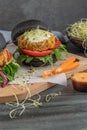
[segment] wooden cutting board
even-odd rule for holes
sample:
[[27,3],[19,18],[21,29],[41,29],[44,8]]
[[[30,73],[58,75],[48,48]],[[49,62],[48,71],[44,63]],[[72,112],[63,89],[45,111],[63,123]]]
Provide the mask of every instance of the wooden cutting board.
[[[43,91],[48,89],[49,88],[54,86],[56,84],[48,83],[34,83],[30,84],[27,84],[28,88],[28,89],[27,91],[26,87],[20,87],[20,85],[7,85],[6,87],[2,88],[0,86],[0,103],[12,102],[16,100],[15,95],[17,96],[19,100],[21,100],[25,99],[26,95],[30,96],[30,97],[39,93]],[[63,63],[63,62],[69,58],[69,57],[74,56],[78,59],[79,59],[80,63],[80,66],[76,69],[72,71],[66,73],[67,79],[71,77],[71,75],[77,72],[78,72],[82,71],[87,70],[87,58],[82,57],[74,54],[69,53],[68,52],[66,57],[68,57],[64,60],[59,61],[59,64]]]

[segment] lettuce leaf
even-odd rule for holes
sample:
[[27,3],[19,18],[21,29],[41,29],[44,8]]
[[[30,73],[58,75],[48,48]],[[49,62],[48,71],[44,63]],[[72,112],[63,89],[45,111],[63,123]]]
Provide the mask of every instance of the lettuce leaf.
[[0,77],[0,83],[3,83],[3,79],[4,78]]
[[[57,60],[65,58],[64,57],[64,53],[67,51],[65,46],[61,44],[60,46],[52,51],[51,54],[47,55],[48,56],[38,57],[28,56],[28,55],[21,53],[23,52],[19,49],[16,50],[14,54],[14,58],[17,60],[20,65],[24,62],[28,63],[32,61],[34,58],[38,59],[44,63],[46,64],[47,63],[51,64],[52,66],[53,62],[53,61],[54,56]],[[17,52],[18,54],[16,57]]]
[[10,80],[14,80],[15,73],[18,71],[19,67],[19,66],[15,61],[13,58],[11,61],[4,66],[3,71],[6,76],[8,79],[8,80],[12,81]]

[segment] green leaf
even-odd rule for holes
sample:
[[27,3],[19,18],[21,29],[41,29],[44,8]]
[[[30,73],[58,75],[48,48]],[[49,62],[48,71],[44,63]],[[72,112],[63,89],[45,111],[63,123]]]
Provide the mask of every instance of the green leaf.
[[14,80],[14,76],[11,74],[12,75],[6,74],[6,76],[10,82],[11,81]]
[[26,57],[24,55],[20,55],[17,59],[17,61],[20,65],[25,61]]
[[3,83],[3,79],[4,78],[0,77],[0,83]]
[[30,56],[26,56],[25,62],[28,63],[34,58]]
[[19,68],[19,65],[16,63],[12,62],[11,64],[12,70],[15,74],[18,70]]
[[[61,44],[60,46],[52,51],[51,54],[50,54],[46,56],[40,57],[36,57],[34,58],[38,59],[46,64],[47,63],[51,64],[52,66],[53,62],[53,57],[56,57],[56,59],[60,60],[58,59],[63,59],[65,51],[66,52],[67,51],[64,45]],[[18,49],[15,51],[15,53],[19,53],[19,55],[16,59],[20,65],[24,62],[28,63],[33,60],[34,57],[26,55],[25,53],[24,55],[20,49]]]
[[19,67],[19,65],[18,64],[14,62],[10,62],[10,63],[5,65],[3,69],[3,71],[8,79],[11,80],[13,80],[16,72],[18,71]]
[[6,75],[7,73],[10,74],[10,70],[7,64],[3,69],[3,71]]
[[47,63],[53,64],[53,59],[52,55],[48,55],[48,56],[41,57],[37,57],[37,59],[38,59],[46,64]]
[[17,59],[17,60],[20,65],[25,61],[27,63],[29,63],[33,58],[33,57],[25,55],[21,54],[23,55],[20,55]]

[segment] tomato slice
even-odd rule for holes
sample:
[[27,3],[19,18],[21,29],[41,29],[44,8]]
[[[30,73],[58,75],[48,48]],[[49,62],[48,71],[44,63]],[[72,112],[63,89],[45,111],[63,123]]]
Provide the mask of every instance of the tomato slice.
[[42,51],[33,51],[25,49],[22,49],[22,51],[23,53],[28,55],[31,56],[37,57],[38,56],[47,56],[48,55],[55,49],[59,46],[60,46],[61,42],[60,41],[56,39],[55,42],[55,44],[54,48],[48,49],[50,50]]
[[55,46],[51,49],[56,49],[59,45],[60,47],[61,42],[57,39],[55,39]]
[[12,57],[12,54],[7,50],[6,49],[7,55],[7,61],[10,61]]
[[40,51],[34,51],[23,49],[22,50],[23,53],[28,55],[31,56],[36,56],[34,57],[40,56],[44,56],[49,55],[52,51],[53,50]]

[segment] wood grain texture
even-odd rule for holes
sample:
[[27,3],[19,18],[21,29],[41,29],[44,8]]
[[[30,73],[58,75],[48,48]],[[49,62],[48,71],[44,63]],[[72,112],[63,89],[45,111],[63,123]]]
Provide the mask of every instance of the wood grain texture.
[[[27,91],[26,87],[20,87],[20,85],[7,85],[6,87],[2,88],[0,88],[0,103],[11,102],[16,100],[15,95],[17,96],[19,100],[23,100],[26,96],[28,93],[28,89]],[[80,66],[76,69],[72,71],[70,71],[66,73],[67,79],[71,77],[71,75],[78,72],[83,71],[87,69],[87,58],[86,58],[76,55],[69,53],[67,53],[66,56],[67,58],[64,60],[60,61],[59,60],[59,64],[63,63],[65,60],[69,58],[69,57],[74,56],[78,59],[79,59],[80,63]],[[56,84],[48,83],[35,83],[31,84],[27,84],[27,85],[29,89],[30,94],[29,95],[30,97],[39,93],[45,90],[46,90],[51,87],[55,85]]]
[[17,96],[18,100],[22,100],[26,98],[27,94],[29,98],[30,97],[39,93],[55,85],[51,83],[35,83],[33,84],[27,84],[28,88],[26,90],[26,87],[22,87],[19,85],[7,85],[6,87],[2,88],[0,88],[0,103],[3,103],[16,101],[16,97],[14,96]]

